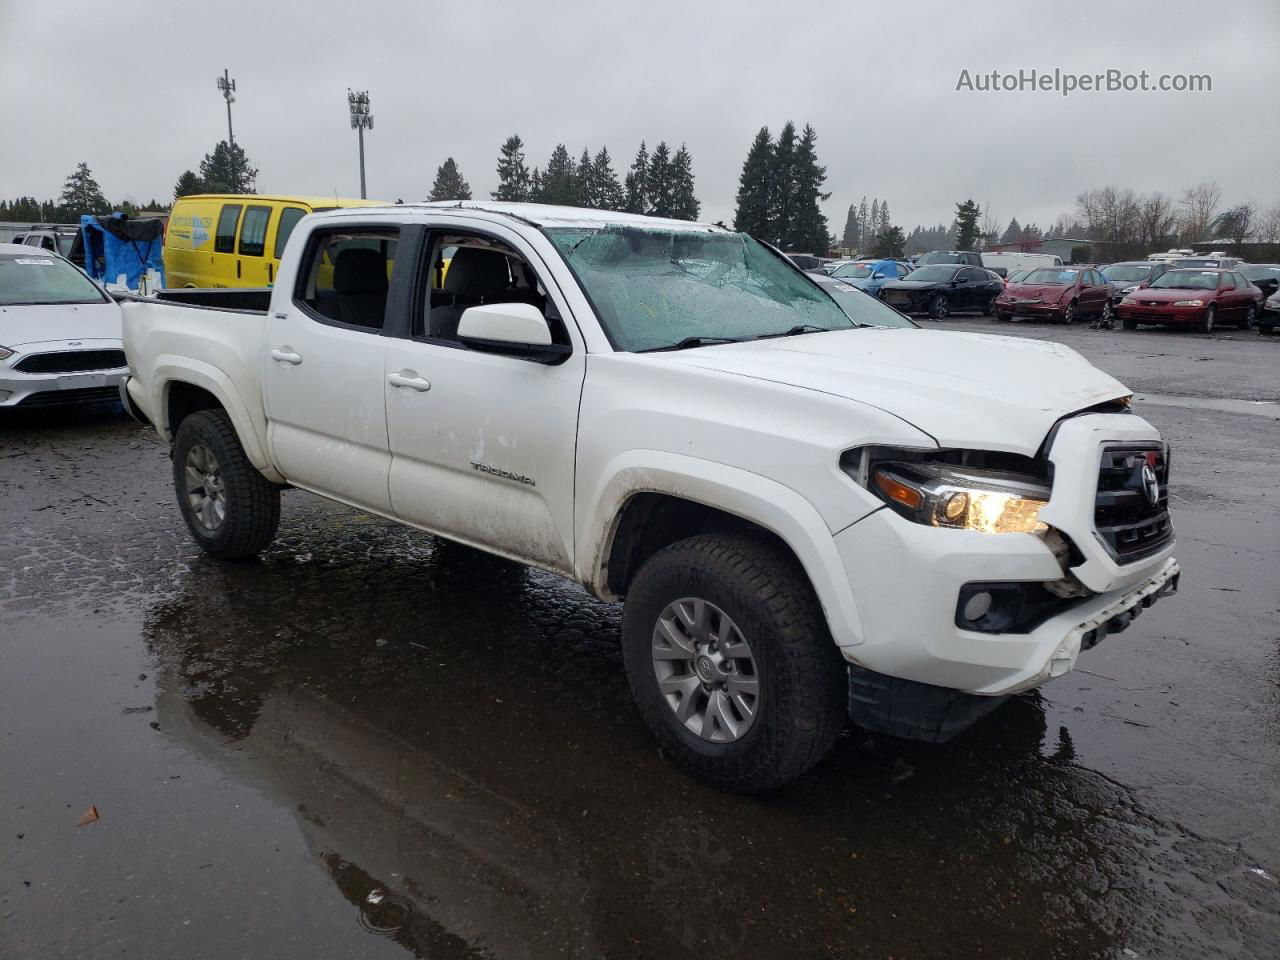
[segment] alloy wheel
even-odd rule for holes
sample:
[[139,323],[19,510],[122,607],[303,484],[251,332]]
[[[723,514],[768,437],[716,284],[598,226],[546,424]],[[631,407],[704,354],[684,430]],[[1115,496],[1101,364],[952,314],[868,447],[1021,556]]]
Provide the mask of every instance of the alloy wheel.
[[729,743],[742,739],[754,724],[760,707],[760,677],[750,645],[734,621],[720,607],[699,597],[685,597],[668,604],[658,616],[652,635],[651,658],[659,690],[683,727],[706,742]]
[[206,533],[216,533],[226,518],[226,490],[219,463],[208,447],[202,444],[195,444],[187,452],[184,474],[184,493],[193,518]]

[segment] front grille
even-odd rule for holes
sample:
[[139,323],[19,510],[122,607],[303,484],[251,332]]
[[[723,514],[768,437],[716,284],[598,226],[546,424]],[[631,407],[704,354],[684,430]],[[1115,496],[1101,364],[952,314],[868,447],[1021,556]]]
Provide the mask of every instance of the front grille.
[[44,391],[31,394],[21,400],[17,406],[23,408],[53,406],[82,403],[96,403],[118,401],[120,397],[118,387],[95,387]]
[[[1102,453],[1095,504],[1094,519],[1095,530],[1113,557],[1122,564],[1136,561],[1160,550],[1174,535],[1168,509],[1169,454],[1167,446],[1157,444],[1106,446]],[[1158,493],[1153,504],[1150,499],[1144,481],[1145,466],[1152,467],[1158,486]]]
[[14,364],[12,369],[22,372],[36,374],[59,373],[71,373],[122,368],[126,365],[125,353],[121,350],[106,349],[40,353],[23,357]]

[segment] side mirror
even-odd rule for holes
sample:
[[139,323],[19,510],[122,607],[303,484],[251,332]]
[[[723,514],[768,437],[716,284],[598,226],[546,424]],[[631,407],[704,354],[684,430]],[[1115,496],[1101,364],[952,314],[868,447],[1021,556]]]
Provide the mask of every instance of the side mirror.
[[544,315],[533,305],[519,302],[469,307],[460,316],[457,335],[460,342],[474,350],[509,355],[548,364],[562,363],[571,353],[570,345],[553,343],[550,329]]

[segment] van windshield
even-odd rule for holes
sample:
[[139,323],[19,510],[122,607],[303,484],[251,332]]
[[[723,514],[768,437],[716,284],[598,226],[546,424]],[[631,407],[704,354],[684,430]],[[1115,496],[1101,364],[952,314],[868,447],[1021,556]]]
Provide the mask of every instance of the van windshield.
[[615,348],[635,352],[703,345],[698,342],[736,341],[780,334],[854,328],[858,325],[816,284],[793,265],[746,234],[691,228],[687,230],[606,224],[601,226],[549,228],[545,231],[568,262],[594,306]]
[[64,259],[44,253],[37,248],[33,248],[30,254],[0,254],[0,306],[98,303],[105,302],[106,298],[86,276]]

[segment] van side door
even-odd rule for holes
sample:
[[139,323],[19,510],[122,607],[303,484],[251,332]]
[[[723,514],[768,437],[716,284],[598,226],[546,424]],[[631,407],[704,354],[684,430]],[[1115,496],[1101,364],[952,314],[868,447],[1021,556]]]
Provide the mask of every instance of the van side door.
[[242,204],[223,203],[219,209],[215,227],[213,253],[210,258],[209,285],[216,287],[232,287],[241,285],[237,282],[238,269],[237,264],[236,243],[240,216],[243,208]]
[[268,231],[274,211],[272,206],[252,204],[245,208],[238,232],[237,257],[237,286],[254,287],[266,287],[270,285],[268,252],[266,247]]

